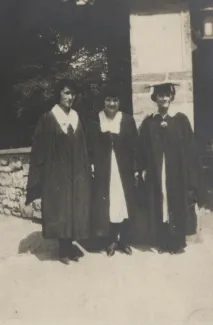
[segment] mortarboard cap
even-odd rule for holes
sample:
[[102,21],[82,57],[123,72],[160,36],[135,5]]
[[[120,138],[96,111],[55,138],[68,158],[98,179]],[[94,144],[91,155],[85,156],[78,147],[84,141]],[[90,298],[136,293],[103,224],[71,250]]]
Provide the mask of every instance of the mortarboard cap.
[[156,96],[158,95],[162,95],[167,94],[171,95],[173,101],[176,93],[175,86],[180,86],[179,84],[171,83],[167,82],[169,83],[156,84],[148,86],[147,88],[153,88],[153,92],[151,96],[151,99],[154,101],[156,101]]

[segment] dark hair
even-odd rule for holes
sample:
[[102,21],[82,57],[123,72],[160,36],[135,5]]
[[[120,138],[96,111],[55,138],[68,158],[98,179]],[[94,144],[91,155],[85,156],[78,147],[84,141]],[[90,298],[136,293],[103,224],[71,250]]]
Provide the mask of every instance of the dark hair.
[[157,95],[165,95],[166,94],[167,96],[167,93],[170,97],[172,102],[174,100],[175,96],[175,94],[164,92],[166,93],[160,93],[162,94],[154,92],[153,93],[151,96],[152,101],[156,102],[156,99]]
[[60,100],[60,94],[62,90],[66,87],[70,89],[72,93],[76,94],[74,95],[78,94],[78,88],[75,81],[71,79],[60,79],[56,84],[54,93],[55,95],[55,99],[58,104]]
[[108,84],[103,87],[103,89],[102,93],[105,98],[108,97],[116,97],[120,99],[121,95],[121,90],[119,85],[117,84]]

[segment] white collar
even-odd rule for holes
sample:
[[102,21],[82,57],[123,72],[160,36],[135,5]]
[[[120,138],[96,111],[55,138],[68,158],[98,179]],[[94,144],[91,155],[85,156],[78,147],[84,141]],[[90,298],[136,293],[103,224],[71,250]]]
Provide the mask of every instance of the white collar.
[[69,125],[71,125],[74,131],[75,132],[77,128],[79,119],[78,116],[77,112],[72,109],[70,111],[68,115],[64,112],[60,106],[56,104],[52,109],[52,112],[61,128],[63,131],[63,132],[67,134]]
[[[177,113],[173,111],[169,111],[171,112],[167,113],[163,116],[162,117],[162,119],[165,119],[168,115],[172,117],[174,117]],[[158,111],[156,112],[155,112],[152,114],[154,118],[156,115],[161,115]]]
[[116,134],[119,134],[120,132],[120,126],[122,118],[122,112],[118,111],[113,119],[108,119],[104,111],[101,111],[99,114],[100,124],[101,130],[104,134],[104,132],[108,132]]

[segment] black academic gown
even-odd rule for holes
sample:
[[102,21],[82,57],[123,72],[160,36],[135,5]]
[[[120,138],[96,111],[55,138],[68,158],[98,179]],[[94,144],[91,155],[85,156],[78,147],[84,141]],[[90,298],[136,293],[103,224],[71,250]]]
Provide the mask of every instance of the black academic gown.
[[148,210],[148,220],[151,242],[156,243],[161,236],[160,231],[163,219],[162,176],[162,170],[163,154],[165,155],[166,175],[166,184],[169,213],[169,223],[168,227],[170,235],[174,235],[178,240],[178,245],[185,246],[185,237],[187,232],[191,234],[196,232],[196,220],[192,216],[191,211],[195,201],[197,201],[199,205],[203,204],[202,190],[201,185],[201,170],[195,146],[194,137],[189,120],[184,114],[179,113],[172,117],[168,115],[165,119],[167,124],[164,128],[161,124],[162,118],[159,114],[146,117],[140,128],[139,140],[140,144],[139,147],[141,163],[141,170],[146,170],[145,187],[144,193],[146,206]]
[[89,122],[88,135],[88,145],[91,164],[94,164],[95,170],[95,175],[93,184],[92,207],[92,221],[93,235],[107,237],[109,234],[110,218],[109,214],[110,200],[109,202],[110,194],[110,178],[111,156],[112,148],[114,149],[125,197],[128,212],[128,216],[130,221],[134,218],[136,205],[135,198],[135,185],[134,172],[137,171],[137,145],[138,135],[134,119],[130,116],[122,112],[122,117],[120,130],[120,134],[112,134],[109,132],[101,132],[99,116]]
[[45,238],[58,238],[63,239],[70,238],[77,240],[88,238],[90,226],[89,219],[90,189],[90,170],[85,140],[80,121],[74,133],[72,126],[69,126],[68,134],[65,134],[56,120],[52,112],[48,112],[42,116],[37,126],[34,137],[31,156],[27,190],[27,204],[37,198],[41,198],[42,204],[42,214],[43,234]]

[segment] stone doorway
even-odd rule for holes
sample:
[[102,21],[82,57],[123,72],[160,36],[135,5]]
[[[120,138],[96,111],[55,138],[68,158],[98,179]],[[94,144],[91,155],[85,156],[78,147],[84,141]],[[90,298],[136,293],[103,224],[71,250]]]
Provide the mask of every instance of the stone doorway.
[[195,129],[195,133],[199,151],[201,156],[204,173],[205,185],[206,183],[209,200],[210,207],[213,208],[213,108],[212,103],[213,81],[213,64],[212,60],[213,54],[213,40],[200,40],[197,48],[194,53],[193,60],[194,84],[194,107]]

